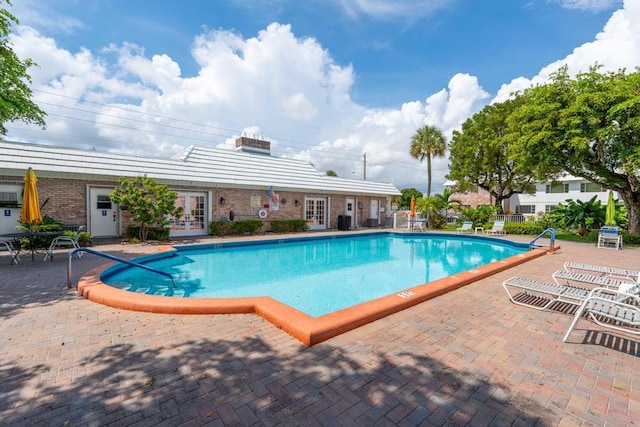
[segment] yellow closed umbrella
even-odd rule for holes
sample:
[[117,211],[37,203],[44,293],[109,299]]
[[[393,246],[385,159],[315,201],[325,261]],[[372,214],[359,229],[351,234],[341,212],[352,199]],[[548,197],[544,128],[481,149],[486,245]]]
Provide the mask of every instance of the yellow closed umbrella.
[[24,224],[37,224],[42,222],[42,218],[40,208],[39,199],[36,186],[37,178],[32,168],[29,168],[24,178],[25,184],[23,194],[21,217],[21,222]]
[[412,195],[410,203],[410,215],[412,218],[415,217],[415,205],[416,201],[415,199],[415,195]]
[[609,193],[608,202],[606,206],[605,225],[610,226],[615,226],[616,224],[615,218],[616,214],[615,202],[614,199],[613,193],[611,190]]

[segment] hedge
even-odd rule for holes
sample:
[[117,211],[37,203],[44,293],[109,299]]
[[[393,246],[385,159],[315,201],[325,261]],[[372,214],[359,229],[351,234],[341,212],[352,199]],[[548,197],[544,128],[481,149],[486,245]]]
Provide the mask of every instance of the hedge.
[[209,234],[215,236],[240,235],[250,234],[251,235],[257,234],[262,228],[264,223],[260,220],[243,220],[239,221],[212,221],[209,225]]
[[509,234],[530,235],[538,235],[542,233],[545,229],[544,225],[540,222],[529,221],[525,222],[512,222],[508,221],[510,222],[505,222],[504,231]]
[[305,219],[292,219],[290,220],[275,220],[271,221],[271,231],[274,233],[286,233],[303,232],[308,229]]

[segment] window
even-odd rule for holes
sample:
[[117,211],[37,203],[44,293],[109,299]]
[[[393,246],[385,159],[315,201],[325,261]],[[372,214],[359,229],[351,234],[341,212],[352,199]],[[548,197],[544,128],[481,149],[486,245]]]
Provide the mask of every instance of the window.
[[545,212],[547,212],[547,213],[552,211],[557,208],[557,205],[545,205]]
[[580,191],[584,193],[587,192],[602,192],[603,190],[602,185],[589,182],[587,183],[581,183],[580,186]]
[[0,207],[18,207],[18,193],[16,192],[0,192]]
[[535,214],[536,208],[535,210],[535,205],[517,205],[516,208],[516,214]]
[[547,184],[545,190],[546,193],[568,193],[569,191],[569,184],[567,183],[557,183],[553,184]]
[[112,204],[108,195],[97,195],[97,209],[110,209],[112,208]]

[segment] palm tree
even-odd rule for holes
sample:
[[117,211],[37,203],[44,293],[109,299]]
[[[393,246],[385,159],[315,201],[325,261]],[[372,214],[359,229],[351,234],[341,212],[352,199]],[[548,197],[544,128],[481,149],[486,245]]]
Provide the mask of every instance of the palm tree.
[[453,194],[450,188],[444,188],[443,193],[434,195],[434,197],[438,200],[441,207],[445,212],[445,218],[448,218],[448,213],[450,209],[454,209],[462,204],[460,201],[452,198]]
[[446,150],[446,139],[440,129],[434,126],[426,125],[417,130],[411,140],[410,155],[421,162],[426,159],[428,176],[426,198],[430,197],[431,193],[431,157],[444,157]]

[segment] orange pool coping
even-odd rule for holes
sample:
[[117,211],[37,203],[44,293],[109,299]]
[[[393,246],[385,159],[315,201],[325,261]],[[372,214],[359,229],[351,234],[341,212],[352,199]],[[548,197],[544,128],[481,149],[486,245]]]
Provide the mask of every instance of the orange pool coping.
[[77,292],[82,296],[94,302],[121,309],[136,311],[169,314],[236,314],[255,313],[291,335],[306,345],[311,346],[384,317],[492,275],[548,253],[547,249],[534,249],[527,252],[424,284],[409,288],[399,292],[314,318],[268,296],[241,298],[181,298],[147,295],[130,292],[107,285],[100,280],[100,273],[111,264],[107,264],[94,268],[80,278],[77,285]]

